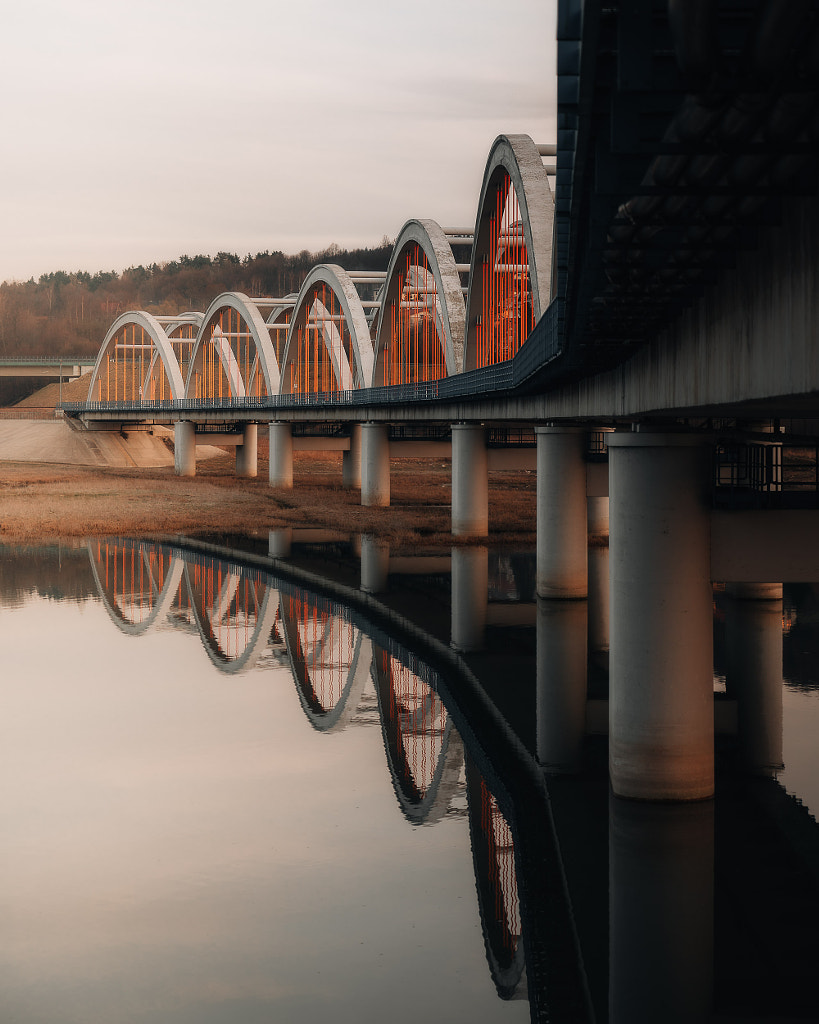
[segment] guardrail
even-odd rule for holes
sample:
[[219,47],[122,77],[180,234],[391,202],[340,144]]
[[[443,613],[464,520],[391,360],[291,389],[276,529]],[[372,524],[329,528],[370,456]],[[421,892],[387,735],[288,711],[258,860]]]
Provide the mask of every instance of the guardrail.
[[789,444],[785,441],[776,442],[776,435],[771,435],[771,443],[718,443],[714,450],[712,489],[713,504],[719,508],[814,508],[819,506],[819,444]]

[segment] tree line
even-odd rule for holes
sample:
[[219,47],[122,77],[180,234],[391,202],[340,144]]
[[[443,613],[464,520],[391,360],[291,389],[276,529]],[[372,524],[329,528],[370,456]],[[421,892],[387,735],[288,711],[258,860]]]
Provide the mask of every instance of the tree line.
[[378,247],[345,250],[334,244],[316,254],[304,250],[295,255],[267,251],[243,257],[222,251],[214,255],[183,255],[174,261],[131,267],[121,272],[56,271],[25,282],[3,282],[0,286],[0,358],[63,355],[95,355],[111,322],[125,310],[139,309],[158,314],[174,314],[189,310],[204,311],[221,291],[240,291],[256,297],[279,297],[298,291],[308,272],[316,263],[334,262],[350,270],[386,270],[393,245],[386,236]]

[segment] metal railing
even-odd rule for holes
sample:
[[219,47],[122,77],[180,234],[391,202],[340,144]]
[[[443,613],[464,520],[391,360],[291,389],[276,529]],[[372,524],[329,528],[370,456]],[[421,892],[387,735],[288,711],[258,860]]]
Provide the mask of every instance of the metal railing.
[[740,508],[819,507],[819,443],[794,445],[779,441],[755,442],[720,443],[714,449],[713,472],[713,502],[716,507]]
[[97,356],[70,356],[54,357],[41,356],[37,357],[0,358],[0,366],[36,366],[49,365],[66,367],[75,365],[93,367],[96,361]]

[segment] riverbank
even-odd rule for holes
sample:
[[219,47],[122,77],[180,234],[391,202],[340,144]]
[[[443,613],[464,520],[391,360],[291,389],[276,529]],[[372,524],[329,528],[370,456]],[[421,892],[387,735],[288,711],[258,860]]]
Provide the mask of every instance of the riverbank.
[[[450,503],[451,469],[448,459],[394,459],[391,469],[391,507],[384,509],[362,508],[359,492],[341,488],[341,453],[296,453],[292,491],[269,487],[266,453],[260,452],[258,478],[240,481],[235,475],[233,452],[200,462],[195,478],[178,478],[171,467],[147,468],[120,468],[0,461],[0,541],[20,543],[47,539],[108,535],[148,535],[154,533],[183,533],[196,537],[225,532],[255,533],[286,526],[314,526],[346,533],[371,533],[388,539],[397,550],[451,546]],[[535,540],[535,472],[490,473],[490,543],[497,545],[533,545]]]

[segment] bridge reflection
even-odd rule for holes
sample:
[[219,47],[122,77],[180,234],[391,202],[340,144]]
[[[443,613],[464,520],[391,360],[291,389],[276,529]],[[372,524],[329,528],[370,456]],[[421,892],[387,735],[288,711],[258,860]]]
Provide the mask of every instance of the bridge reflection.
[[[451,557],[391,557],[385,544],[379,550],[378,587],[371,566],[362,562],[360,589],[339,566],[343,545],[329,533],[318,546],[315,561],[218,550],[207,545],[116,539],[88,542],[87,549],[100,599],[116,628],[131,636],[179,628],[197,636],[219,672],[236,674],[272,658],[289,669],[304,716],[314,730],[335,735],[355,725],[380,726],[387,767],[400,813],[411,826],[428,826],[464,813],[468,816],[477,898],[489,972],[501,999],[528,998],[532,1021],[701,1022],[741,1018],[753,984],[759,1020],[796,1015],[812,1005],[810,954],[819,939],[819,844],[816,822],[775,780],[782,765],[782,588],[760,601],[737,591],[724,599],[726,692],[715,703],[719,743],[732,742],[737,769],[712,802],[690,806],[635,803],[611,796],[603,762],[606,754],[604,666],[606,603],[533,601],[531,566],[514,556],[490,557],[486,548],[454,549]],[[389,604],[391,579],[409,580],[416,571],[430,581],[411,621]],[[753,951],[764,942],[772,962],[762,982]],[[725,906],[747,905],[746,920],[740,929]],[[764,938],[792,934],[779,955]],[[789,973],[786,991],[773,982],[781,968]],[[362,560],[372,560],[368,545],[361,544]],[[769,887],[777,899],[759,898]]]
[[[195,630],[213,665],[224,674],[249,670],[270,647],[284,652],[304,716],[316,731],[340,732],[374,704],[378,709],[387,766],[401,813],[412,826],[430,825],[457,811],[456,795],[465,792],[472,840],[477,892],[489,966],[499,994],[504,998],[526,997],[524,944],[521,937],[513,832],[492,789],[493,772],[481,773],[473,759],[465,757],[464,743],[445,699],[446,688],[439,670],[399,641],[364,620],[354,608],[293,580],[236,560],[163,543],[121,538],[88,542],[87,548],[100,599],[118,630],[135,637],[153,630]],[[509,585],[509,566],[503,583]]]

